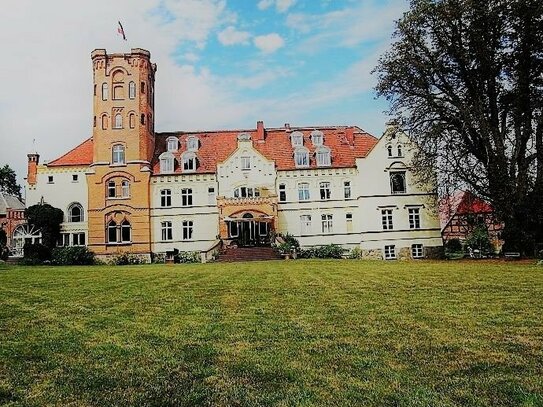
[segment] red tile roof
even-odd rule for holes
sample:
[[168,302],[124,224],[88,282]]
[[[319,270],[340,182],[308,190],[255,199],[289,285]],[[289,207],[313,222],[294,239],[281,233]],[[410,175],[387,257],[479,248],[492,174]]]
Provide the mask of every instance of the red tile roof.
[[457,214],[461,215],[470,214],[479,214],[492,213],[493,209],[492,205],[468,191],[458,191],[450,196],[441,199],[439,203],[439,211],[441,227],[445,227],[453,216]]
[[[263,141],[257,140],[257,129],[239,130],[184,132],[160,133],[156,135],[155,156],[153,160],[153,172],[159,175],[160,171],[159,155],[166,151],[167,138],[172,136],[177,137],[180,142],[180,149],[173,154],[178,160],[186,150],[186,141],[191,135],[199,138],[199,148],[197,152],[198,164],[196,173],[216,173],[217,164],[228,158],[237,147],[237,136],[242,133],[246,133],[251,136],[255,149],[271,160],[275,161],[277,170],[287,170],[296,169],[294,158],[294,149],[291,144],[290,134],[295,131],[303,132],[304,139],[304,147],[308,148],[310,156],[310,168],[317,168],[314,155],[315,149],[310,138],[310,133],[314,130],[321,130],[324,135],[324,145],[331,149],[331,168],[356,167],[355,158],[364,158],[377,142],[378,139],[357,127],[315,127],[311,128],[291,128],[291,132],[286,132],[284,128],[265,129],[265,137]],[[349,143],[346,136],[346,131],[354,131],[354,143]],[[183,172],[177,162],[175,173]]]
[[90,165],[93,161],[93,142],[91,137],[82,143],[55,160],[48,162],[47,166],[51,167],[60,166],[79,166]]

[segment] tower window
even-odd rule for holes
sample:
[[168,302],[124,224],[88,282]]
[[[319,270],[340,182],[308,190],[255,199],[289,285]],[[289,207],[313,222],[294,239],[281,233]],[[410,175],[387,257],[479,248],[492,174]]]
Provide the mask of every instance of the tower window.
[[141,114],[140,118],[140,122],[143,126],[145,123],[145,114]]
[[122,221],[121,226],[121,242],[125,243],[131,241],[131,226],[130,222],[126,219]]
[[141,93],[144,94],[145,94],[145,82],[141,82]]
[[121,129],[122,127],[122,115],[118,113],[117,113],[114,118],[114,128],[117,129]]
[[123,180],[121,183],[121,197],[126,198],[130,196],[130,185],[128,181],[127,180]]
[[135,114],[133,113],[132,112],[129,116],[129,126],[131,129],[135,128]]
[[113,146],[112,151],[112,164],[124,164],[125,162],[125,150],[124,146],[120,144],[117,144]]
[[117,238],[117,226],[115,221],[111,220],[107,225],[107,229],[108,243],[116,243],[118,239]]
[[136,86],[134,82],[130,82],[129,85],[129,97],[130,99],[134,99],[136,94]]
[[114,86],[113,87],[113,100],[120,100],[124,99],[124,87],[121,85],[116,85]]
[[103,83],[102,86],[102,100],[108,100],[109,96],[109,88],[107,83]]
[[97,94],[97,86],[95,83],[93,86],[93,93],[95,97]]
[[105,130],[108,128],[107,121],[108,123],[108,120],[107,115],[103,114],[101,119],[102,123],[102,129]]
[[116,196],[116,185],[115,181],[109,181],[108,184],[108,198],[115,198]]

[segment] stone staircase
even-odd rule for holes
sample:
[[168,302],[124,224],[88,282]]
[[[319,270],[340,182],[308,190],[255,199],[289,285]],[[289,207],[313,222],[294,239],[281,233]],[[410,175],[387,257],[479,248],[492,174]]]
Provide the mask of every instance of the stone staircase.
[[270,247],[235,247],[231,248],[226,248],[218,257],[217,261],[222,262],[231,262],[254,261],[277,260],[282,259],[282,257],[274,248]]

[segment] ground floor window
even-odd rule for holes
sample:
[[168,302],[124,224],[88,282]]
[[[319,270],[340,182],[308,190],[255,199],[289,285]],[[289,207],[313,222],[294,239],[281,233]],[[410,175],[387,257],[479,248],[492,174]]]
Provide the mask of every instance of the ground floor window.
[[185,240],[190,240],[192,239],[193,231],[193,221],[183,221],[182,224],[182,239]]
[[422,244],[415,244],[411,245],[411,252],[412,258],[416,259],[417,258],[422,258],[424,257],[423,246]]
[[311,215],[301,215],[300,217],[301,229],[301,234],[303,235],[312,233],[311,232]]
[[389,260],[396,259],[396,256],[395,245],[386,245],[384,248],[384,256],[385,260]]
[[79,233],[72,233],[72,245],[75,246],[84,246],[85,244],[85,233],[81,232]]
[[172,221],[165,221],[161,223],[161,236],[163,241],[168,241],[173,239]]
[[112,219],[107,225],[107,243],[131,243],[131,226],[130,222],[125,218],[119,225]]
[[333,219],[331,214],[323,214],[322,216],[321,214],[322,229],[322,233],[332,233],[333,229]]

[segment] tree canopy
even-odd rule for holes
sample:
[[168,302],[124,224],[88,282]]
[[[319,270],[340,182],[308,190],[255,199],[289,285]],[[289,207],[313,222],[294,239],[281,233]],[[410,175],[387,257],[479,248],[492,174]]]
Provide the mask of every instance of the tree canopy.
[[42,234],[42,243],[50,249],[55,247],[60,236],[60,225],[63,221],[64,217],[63,211],[48,204],[37,204],[29,207],[24,211],[29,225],[33,226],[37,229],[40,229]]
[[374,72],[378,75],[377,93],[391,102],[390,113],[396,116],[420,148],[416,163],[422,176],[437,168],[441,186],[454,183],[471,189],[492,203],[499,218],[505,222],[504,238],[508,247],[525,247],[526,242],[543,241],[543,209],[541,204],[543,190],[543,2],[538,0],[411,0],[410,10],[398,21],[391,49],[382,56]]
[[21,186],[17,184],[16,174],[13,169],[11,169],[7,164],[0,168],[0,191],[8,194],[13,195],[21,199]]

